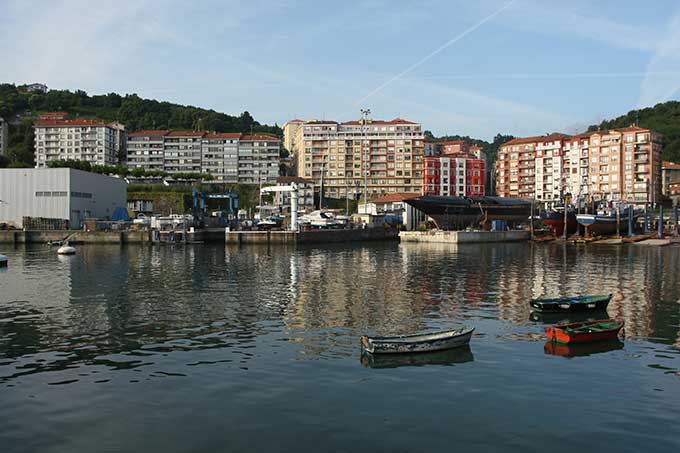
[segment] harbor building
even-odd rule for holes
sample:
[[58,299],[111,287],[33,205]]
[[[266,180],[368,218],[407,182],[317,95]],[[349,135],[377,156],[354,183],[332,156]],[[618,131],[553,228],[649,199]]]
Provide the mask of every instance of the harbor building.
[[89,218],[108,219],[117,208],[125,208],[126,204],[127,186],[124,180],[116,178],[69,168],[20,168],[18,169],[0,169],[0,222],[20,229],[24,227],[24,217],[29,217],[62,221],[72,229],[80,229],[85,219]]
[[534,198],[539,201],[551,203],[559,202],[567,193],[580,198],[585,197],[592,200],[624,200],[637,203],[659,201],[662,192],[661,165],[662,137],[659,133],[633,125],[629,127],[602,131],[594,131],[572,136],[556,133],[544,136],[518,138],[508,141],[500,147],[496,163],[496,195],[507,197]]
[[64,112],[52,112],[41,116],[34,122],[35,140],[35,158],[36,168],[45,168],[49,161],[64,159],[86,161],[94,165],[117,165],[120,157],[125,153],[121,145],[126,142],[124,126],[118,123],[110,124],[97,120],[76,118],[72,119],[68,118]]
[[147,130],[130,133],[127,140],[127,166],[132,169],[139,168],[146,170],[160,170],[170,174],[187,173],[210,173],[214,178],[209,182],[218,183],[268,184],[275,183],[279,173],[280,151],[280,139],[267,135],[247,135],[239,133],[186,132],[163,130]]
[[424,180],[422,193],[428,195],[455,196],[483,196],[485,192],[486,178],[485,179],[486,167],[485,159],[479,159],[483,154],[479,148],[477,155],[473,154],[468,143],[462,140],[457,141],[437,142],[429,144],[432,148],[429,155],[424,158],[425,164]]
[[420,124],[399,118],[388,121],[370,119],[344,122],[311,120],[305,122],[298,127],[295,141],[298,176],[310,179],[327,197],[344,198],[348,196],[357,197],[364,193],[365,182],[369,196],[390,193],[421,193],[423,180],[424,135]]
[[7,152],[8,142],[8,138],[9,130],[8,123],[0,116],[0,156],[5,156]]

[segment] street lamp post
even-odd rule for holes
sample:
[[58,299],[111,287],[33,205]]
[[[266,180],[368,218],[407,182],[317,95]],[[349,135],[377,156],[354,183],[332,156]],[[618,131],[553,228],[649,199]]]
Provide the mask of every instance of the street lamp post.
[[370,109],[360,109],[361,113],[363,117],[364,141],[362,144],[362,157],[366,155],[365,164],[362,158],[362,169],[364,173],[364,213],[366,214],[368,209],[367,206],[368,201],[367,200],[368,195],[367,182],[368,170],[370,163],[369,164],[370,150],[370,146],[369,144],[368,151],[364,152],[364,145],[367,140],[368,136],[367,125],[368,121],[368,117],[371,113]]

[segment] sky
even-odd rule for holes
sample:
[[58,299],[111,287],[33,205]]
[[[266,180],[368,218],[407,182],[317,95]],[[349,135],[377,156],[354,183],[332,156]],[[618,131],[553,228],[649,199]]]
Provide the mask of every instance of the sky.
[[559,131],[574,134],[597,122],[680,96],[680,0],[633,1],[629,0],[474,0],[376,0],[335,2],[320,0],[203,0],[194,2],[167,0],[101,1],[77,0],[0,0],[0,82],[21,83],[42,82],[55,89],[81,89],[91,94],[115,92],[203,107],[234,115],[248,110],[258,122],[281,125],[292,118],[345,121],[359,118],[361,108],[370,108],[373,119],[403,118],[419,122],[436,135],[457,134],[490,140],[497,133],[525,136]]

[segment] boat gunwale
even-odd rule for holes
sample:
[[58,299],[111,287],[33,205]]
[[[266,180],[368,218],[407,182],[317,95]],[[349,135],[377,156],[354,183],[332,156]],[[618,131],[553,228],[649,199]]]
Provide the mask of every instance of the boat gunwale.
[[406,344],[424,342],[443,340],[474,333],[475,327],[463,327],[458,329],[445,331],[437,331],[430,333],[423,333],[408,335],[394,336],[376,337],[364,336],[368,342],[376,344],[393,343],[402,343]]
[[538,303],[538,304],[555,303],[560,303],[579,304],[583,304],[595,302],[609,300],[609,302],[614,295],[611,293],[607,295],[596,295],[580,296],[568,297],[546,298],[539,298],[531,300],[531,304]]

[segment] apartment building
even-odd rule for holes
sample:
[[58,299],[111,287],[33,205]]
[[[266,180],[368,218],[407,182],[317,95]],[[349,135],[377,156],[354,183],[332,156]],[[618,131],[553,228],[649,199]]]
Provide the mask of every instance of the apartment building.
[[238,182],[239,172],[238,173],[239,159],[239,141],[242,134],[238,133],[208,133],[203,136],[201,152],[202,164],[202,172],[212,174],[217,182],[229,182],[234,183]]
[[557,202],[567,193],[575,197],[587,197],[594,200],[626,200],[632,202],[658,201],[661,194],[661,156],[663,136],[653,131],[635,126],[624,128],[590,132],[573,136],[556,133],[545,136],[530,137],[513,139],[501,146],[496,163],[496,192],[498,196],[532,198],[546,202]]
[[675,163],[668,161],[662,161],[662,195],[676,199],[680,198],[680,164]]
[[171,173],[210,173],[214,178],[211,182],[224,183],[264,184],[276,182],[279,170],[279,160],[280,142],[278,138],[266,135],[246,135],[239,133],[186,132],[162,130],[138,131],[129,135],[127,145],[127,165],[131,168],[140,168],[146,170],[159,170]]
[[126,163],[129,168],[139,168],[148,171],[156,170],[160,171],[164,171],[164,137],[171,131],[167,130],[144,130],[128,134],[127,142],[127,152]]
[[485,160],[472,153],[469,144],[462,140],[429,143],[430,148],[425,158],[425,165],[423,193],[429,195],[456,196],[481,196],[485,194]]
[[238,182],[245,184],[256,184],[275,183],[277,179],[279,171],[280,154],[280,140],[271,136],[263,135],[243,135],[239,141],[238,162]]
[[298,147],[297,158],[298,176],[314,180],[315,187],[323,187],[325,196],[342,198],[349,195],[355,197],[364,192],[364,176],[366,176],[368,193],[373,195],[387,193],[421,193],[423,177],[424,135],[420,124],[395,117],[392,121],[374,120],[363,120],[343,122],[314,120],[305,122],[297,129],[296,142]]
[[8,127],[8,123],[0,116],[0,156],[6,155],[8,144],[8,136],[9,132]]
[[84,119],[69,119],[64,112],[53,112],[41,116],[34,122],[35,140],[35,160],[37,168],[46,167],[48,161],[63,159],[81,160],[98,165],[117,165],[119,161],[121,142],[126,142],[124,126],[118,124],[112,125],[98,120]]
[[286,122],[283,126],[283,145],[286,150],[288,150],[291,155],[295,155],[299,151],[297,145],[296,138],[298,133],[298,129],[304,124],[304,121],[299,119],[294,119]]

